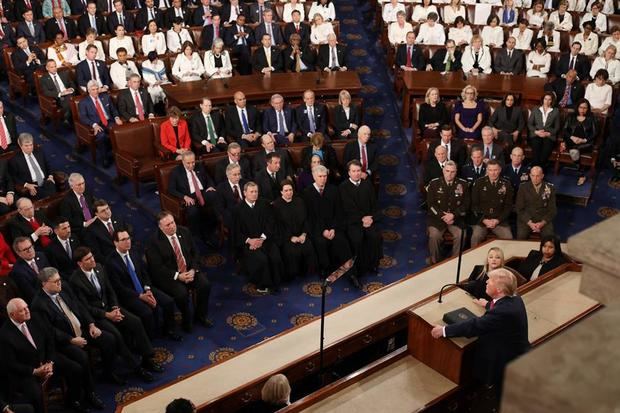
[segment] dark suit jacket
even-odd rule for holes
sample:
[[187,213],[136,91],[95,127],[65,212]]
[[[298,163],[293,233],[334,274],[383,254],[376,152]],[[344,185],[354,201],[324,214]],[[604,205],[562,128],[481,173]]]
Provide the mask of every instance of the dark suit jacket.
[[105,318],[105,313],[114,307],[119,306],[119,302],[113,287],[107,274],[101,264],[97,263],[94,270],[101,288],[101,295],[80,268],[76,269],[71,277],[70,282],[73,291],[78,297],[85,309],[89,312],[91,317],[96,320],[100,320]]
[[[206,121],[200,109],[190,117],[188,124],[192,141],[197,145],[202,145],[202,140],[208,140],[208,131]],[[226,137],[224,119],[219,111],[215,110],[210,112],[210,114],[217,137]]]
[[[16,38],[15,33],[12,27],[9,23],[2,23],[1,25],[4,35],[0,40],[0,49],[7,47],[16,47]],[[4,2],[3,5],[7,5],[7,2]]]
[[445,327],[446,337],[478,337],[475,353],[474,364],[474,375],[485,383],[494,384],[501,382],[504,369],[507,363],[529,350],[527,316],[522,299],[518,296],[500,298],[496,303],[493,309],[488,309],[484,315],[463,322],[450,325]]
[[[589,74],[591,66],[590,60],[584,54],[579,54],[575,62],[575,69],[577,73],[579,80],[590,80]],[[560,77],[568,72],[570,64],[570,53],[563,53],[559,59],[556,65],[556,76]]]
[[[45,34],[48,41],[53,41],[57,33],[62,31],[58,22],[55,18],[51,18],[46,21],[45,26]],[[64,25],[69,39],[74,39],[77,35],[77,29],[74,21],[65,17],[64,19]]]
[[[236,141],[240,141],[243,133],[243,128],[242,123],[235,105],[229,105],[226,110],[225,122],[226,128],[226,134],[231,137]],[[262,132],[261,128],[259,114],[256,108],[249,105],[245,107],[249,129],[254,132]]]
[[[185,196],[192,196],[189,183],[184,166],[182,165],[178,165],[170,172],[168,187],[168,192],[172,195],[181,199]],[[209,175],[203,164],[197,163],[194,170],[199,181],[203,188],[203,193],[210,187],[216,188],[213,180]]]
[[[69,257],[63,245],[56,236],[51,237],[51,242],[45,250],[45,252],[49,259],[51,265],[58,270],[63,279],[68,281],[70,277],[77,267],[77,266],[72,257]],[[80,241],[75,237],[73,236],[68,239],[71,246],[71,250],[72,254],[80,245]]]
[[[505,157],[504,153],[503,148],[500,143],[496,143],[494,142],[490,148],[489,155],[488,159],[497,160],[503,168],[505,162]],[[483,156],[486,156],[486,150],[483,143],[476,144],[473,146],[479,148],[483,151]]]
[[[78,31],[81,37],[85,37],[87,29],[91,27],[90,19],[89,18],[88,13],[84,13],[86,14],[81,15],[78,21]],[[100,36],[107,33],[107,30],[105,18],[99,13],[95,14],[95,19],[97,34]]]
[[[449,159],[457,163],[457,166],[461,166],[465,164],[467,155],[467,148],[460,140],[456,139],[452,139],[450,143],[450,154]],[[440,138],[432,141],[429,145],[428,152],[428,159],[435,159],[434,152],[436,148],[441,142]]]
[[[270,132],[278,134],[278,127],[277,114],[274,108],[270,107],[263,112],[263,132]],[[293,110],[289,107],[283,107],[283,113],[287,129],[289,133],[297,133],[297,126]]]
[[[174,7],[169,7],[164,13],[163,22],[164,20],[164,26],[168,29],[172,29],[173,22],[176,17]],[[188,9],[182,6],[181,11],[183,17],[183,21],[185,25],[189,25],[191,20],[192,15]]]
[[[222,23],[229,21],[231,13],[231,6],[229,2],[225,2],[220,10],[221,19]],[[239,1],[239,14],[246,16],[246,22],[248,23],[250,22],[249,13],[249,8],[246,3]],[[230,23],[234,25],[234,21]]]
[[[521,262],[518,268],[519,273],[529,280],[530,280],[534,271],[542,261],[543,256],[541,252],[537,250],[531,250],[525,260]],[[558,254],[544,264],[542,266],[538,276],[540,276],[558,267],[566,262],[566,261],[562,254]]]
[[[330,58],[330,49],[329,45],[324,44],[319,47],[317,62],[317,66],[322,70],[329,66]],[[336,52],[339,65],[338,67],[348,67],[347,56],[347,51],[345,46],[338,44],[336,46]]]
[[[226,180],[226,169],[230,162],[227,156],[223,159],[219,160],[216,164],[216,168],[215,175],[214,179],[217,184]],[[242,155],[239,162],[241,169],[242,179],[247,180],[251,180],[253,176],[252,170],[250,162],[247,158]]]
[[[253,55],[251,60],[254,71],[259,72],[264,68],[268,66],[265,50],[261,44],[256,50]],[[275,72],[282,72],[284,69],[283,58],[280,49],[276,46],[271,46],[271,65]]]
[[69,0],[69,3],[72,15],[81,15],[85,13],[86,11],[87,0]]
[[[26,183],[37,184],[32,178],[24,153],[20,151],[9,160],[9,170],[12,175],[12,178],[15,186],[22,186]],[[41,169],[45,179],[51,174],[51,170],[42,149],[35,148],[32,153],[37,161]]]
[[[228,227],[231,231],[233,225],[232,220],[233,210],[239,205],[236,201],[231,187],[227,179],[224,181],[219,183],[216,189],[216,210],[222,218],[224,225]],[[238,183],[239,189],[240,203],[243,199],[243,186],[248,181],[242,180]]]
[[[424,56],[422,50],[416,45],[414,45],[412,51],[412,66],[418,70],[425,70],[426,65]],[[407,44],[400,44],[397,49],[395,61],[398,68],[402,66],[406,66],[407,60]]]
[[[11,144],[7,147],[6,151],[14,151],[18,149],[17,141],[18,137],[16,126],[16,121],[15,116],[11,113],[4,111],[2,116],[7,129],[9,133],[9,136],[11,140]],[[0,153],[6,152],[1,148],[0,149]]]
[[[315,120],[316,131],[327,135],[327,111],[325,105],[320,104],[315,102],[313,109],[314,116]],[[310,123],[308,117],[306,104],[302,104],[296,108],[296,115],[297,125],[301,133],[305,138],[309,132],[310,134]]]
[[[37,277],[38,275],[23,259],[18,258],[12,270],[9,275],[18,287],[20,292],[21,292],[20,297],[24,299],[27,303],[31,303],[35,295],[41,288],[41,284]],[[39,270],[49,266],[49,262],[43,252],[36,252],[35,261]]]
[[466,181],[471,184],[476,180],[481,177],[485,176],[486,172],[486,165],[483,163],[480,169],[480,173],[476,173],[475,168],[470,162],[466,164],[461,168],[461,172],[459,176]]
[[[7,221],[7,227],[9,235],[9,241],[12,243],[15,238],[20,237],[30,237],[34,231],[30,223],[19,213]],[[52,227],[50,220],[45,216],[43,212],[39,210],[40,211],[35,211],[34,217],[40,225],[45,224]],[[37,241],[32,240],[36,250],[39,250],[41,246],[40,240],[38,238]]]
[[5,196],[9,192],[14,192],[14,186],[12,177],[9,173],[8,164],[7,160],[2,159],[0,162],[0,196]]
[[[136,107],[134,99],[134,91],[129,88],[125,88],[118,95],[117,101],[118,107],[118,112],[125,122],[126,121],[133,117],[137,117]],[[145,88],[140,88],[139,91],[140,98],[142,102],[145,120],[150,114],[154,113],[154,107],[150,95]]]
[[[378,174],[378,148],[372,143],[368,142],[366,145],[367,163],[367,169],[370,170],[371,174]],[[347,143],[344,150],[343,164],[346,165],[350,161],[355,159],[361,161],[361,157],[358,139]]]
[[286,178],[285,172],[281,169],[276,173],[276,179],[274,183],[273,179],[267,174],[266,167],[264,167],[255,174],[254,179],[257,184],[259,188],[259,197],[271,202],[280,196],[280,182]]
[[[214,28],[212,23],[203,27],[201,34],[200,45],[202,49],[206,50],[210,50],[212,46],[214,38]],[[220,25],[219,30],[219,34],[220,38],[224,38],[225,34],[225,30],[224,26]],[[202,20],[202,16],[200,16],[200,20]],[[201,8],[196,10],[202,10]],[[202,25],[202,23],[199,24]]]
[[[293,177],[293,173],[292,164],[289,153],[286,149],[276,148],[274,151],[280,155],[281,163],[280,170],[284,172],[285,176]],[[254,173],[255,174],[266,167],[266,151],[262,149],[255,153],[252,159],[252,165]]]
[[[446,65],[444,61],[446,57],[447,49],[443,48],[436,51],[430,59],[430,63],[434,71],[445,72],[446,70]],[[454,53],[454,60],[451,64],[450,69],[451,72],[460,70],[462,68],[461,59],[462,55],[461,51],[457,49]]]
[[[272,44],[280,46],[283,42],[283,36],[280,29],[279,24],[272,22]],[[255,27],[254,32],[254,36],[257,44],[260,44],[263,35],[267,33],[266,23],[262,23]]]
[[[135,22],[135,30],[145,30],[147,24],[150,19],[148,13],[147,9],[144,5],[140,9],[136,15]],[[156,21],[159,28],[163,27],[163,13],[154,5],[155,22]]]
[[[191,18],[191,22],[193,26],[201,26],[208,27],[212,25],[210,25],[204,26],[204,18],[203,20],[204,10],[203,5],[199,2],[198,1],[197,7],[194,11]],[[209,5],[209,9],[211,12],[213,17],[214,14],[218,14],[219,10],[216,9],[210,6]]]
[[[30,10],[26,5],[25,0],[14,0],[14,16],[16,20],[20,22],[24,21],[23,17],[23,13],[28,10]],[[33,12],[34,20],[38,20],[43,18],[42,11],[42,3],[38,0],[30,0],[31,5],[31,9]]]
[[23,73],[28,75],[32,75],[37,69],[42,67],[45,63],[45,54],[36,46],[30,46],[30,51],[35,54],[41,63],[40,65],[33,61],[28,66],[27,61],[28,57],[23,50],[18,48],[11,56],[14,68],[18,73]]
[[507,49],[502,47],[501,51],[496,54],[493,67],[495,73],[506,72],[504,73],[522,74],[524,71],[524,54],[522,50],[518,49],[513,49],[512,54],[510,59],[508,59]]
[[[332,146],[328,144],[324,144],[322,148],[323,154],[323,164],[329,169],[331,174],[340,171],[340,165],[335,151]],[[301,153],[302,165],[303,168],[308,168],[310,164],[311,160],[313,154],[311,145],[303,148]]]
[[[139,295],[135,288],[125,262],[119,253],[115,249],[110,252],[105,260],[105,268],[116,293],[121,303],[137,299]],[[142,287],[152,287],[152,282],[141,257],[131,249],[129,254],[139,281]]]
[[[54,82],[51,77],[50,73],[46,73],[39,80],[42,93],[46,96],[54,98],[59,101],[58,95],[59,93]],[[76,86],[73,81],[70,77],[68,71],[63,70],[57,73],[58,77],[59,77],[66,89],[72,88],[75,90],[77,90]]]
[[[123,16],[125,31],[130,33],[135,31],[135,26],[134,15],[124,10]],[[118,15],[114,12],[107,17],[107,26],[108,32],[112,34],[115,33],[115,30],[119,23]]]
[[[159,229],[149,241],[146,250],[146,255],[149,273],[156,286],[166,290],[166,286],[174,285],[178,282],[173,277],[178,271],[178,267],[174,252],[166,235]],[[181,251],[185,259],[187,270],[193,269],[197,271],[200,269],[198,261],[198,256],[191,233],[188,228],[178,225],[176,234]]]
[[[95,123],[103,127],[95,106],[95,105],[90,97],[86,97],[80,101],[78,106],[80,122],[90,127]],[[114,122],[115,117],[120,116],[116,108],[113,104],[108,94],[105,93],[98,96],[102,104],[103,109],[108,117],[108,126]]]
[[[72,234],[79,237],[82,233],[84,229],[83,223],[84,225],[85,220],[82,208],[76,195],[73,191],[69,191],[65,196],[61,202],[59,208],[60,215],[68,219],[72,230]],[[95,216],[94,211],[93,204],[95,200],[89,191],[85,191],[83,195],[93,218]]]
[[[112,236],[110,234],[108,229],[101,220],[97,219],[91,225],[86,228],[84,236],[85,244],[89,246],[97,262],[103,263],[108,254],[115,249]],[[125,221],[119,218],[112,217],[111,219],[114,230],[126,230],[132,233],[131,229]]]
[[[260,13],[260,9],[259,8],[258,3],[250,3],[249,6],[249,14],[248,16],[251,23],[259,23],[260,19],[259,17]],[[271,2],[265,2],[263,6],[263,12],[266,10],[272,10],[273,21],[278,21],[278,15],[276,11],[272,6]]]
[[[555,102],[557,106],[563,97],[566,87],[566,79],[559,77],[552,82],[548,83],[544,86],[545,91],[550,91],[554,93],[556,97]],[[585,90],[580,81],[576,80],[571,84],[571,92],[570,92],[572,104],[570,107],[576,107],[577,102],[585,96]]]
[[[314,71],[315,69],[316,56],[312,49],[307,45],[302,44],[301,51],[301,60],[306,67],[306,69],[301,71]],[[293,49],[289,46],[284,50],[283,54],[283,58],[285,69],[290,72],[296,72],[296,60],[293,54]]]
[[503,169],[502,176],[509,180],[513,186],[516,194],[521,182],[529,181],[529,175],[530,167],[524,161],[519,168],[518,175],[515,171],[511,163],[506,164]]
[[322,197],[317,191],[312,184],[303,191],[303,196],[308,213],[308,220],[312,237],[321,237],[324,230],[332,230],[330,229],[343,230],[345,227],[345,220],[343,217],[340,195],[337,187],[331,184],[327,184],[324,189]]
[[437,160],[433,157],[429,158],[427,162],[424,165],[424,170],[423,168],[424,173],[423,180],[425,186],[429,184],[431,180],[442,177],[443,175],[442,169],[440,165]]
[[337,106],[334,111],[334,117],[333,124],[335,131],[336,138],[341,138],[341,132],[349,129],[351,130],[352,134],[348,136],[354,139],[357,135],[357,129],[350,129],[350,128],[350,124],[354,124],[360,127],[362,122],[361,115],[359,109],[356,105],[351,104],[349,112],[349,118],[347,118],[343,107],[340,105]]
[[[87,84],[92,78],[92,66],[90,62],[85,59],[79,63],[75,66],[77,81],[78,86],[86,88]],[[104,85],[111,87],[111,83],[112,84],[108,69],[105,62],[99,60],[95,60],[95,63],[100,81]]]
[[290,36],[295,33],[300,35],[301,39],[301,44],[304,46],[308,46],[310,42],[310,28],[306,22],[300,22],[299,32],[296,30],[293,21],[285,25],[283,34],[285,43],[290,44]]
[[[237,25],[233,23],[230,27],[225,30],[224,41],[227,47],[234,49],[237,45],[238,40],[235,36],[238,32]],[[243,29],[244,33],[248,33],[248,36],[246,38],[246,45],[249,46],[255,44],[255,37],[254,32],[248,25],[244,25]]]

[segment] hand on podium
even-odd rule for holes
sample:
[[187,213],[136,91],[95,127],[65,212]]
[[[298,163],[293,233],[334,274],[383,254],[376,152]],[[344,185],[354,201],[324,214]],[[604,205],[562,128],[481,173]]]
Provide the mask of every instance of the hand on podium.
[[443,337],[444,326],[438,325],[434,325],[431,331],[431,333],[432,337],[436,339],[439,338]]

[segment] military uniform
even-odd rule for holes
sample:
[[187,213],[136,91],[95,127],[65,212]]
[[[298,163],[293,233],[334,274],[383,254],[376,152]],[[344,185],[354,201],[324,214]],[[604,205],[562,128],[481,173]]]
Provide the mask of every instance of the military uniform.
[[466,181],[471,184],[476,180],[486,175],[486,164],[482,163],[480,166],[476,167],[470,162],[462,167],[461,174],[460,172],[460,177]]
[[530,166],[523,162],[517,169],[511,163],[503,167],[502,176],[510,181],[513,187],[515,196],[517,192],[520,185],[524,182],[529,181]]
[[531,181],[521,183],[518,191],[516,203],[517,221],[517,239],[527,239],[531,231],[530,227],[527,224],[530,220],[535,223],[545,220],[546,224],[540,232],[541,236],[553,235],[554,231],[552,222],[556,214],[556,203],[555,190],[553,184],[543,181],[538,191],[534,187]]
[[[475,218],[475,222],[470,246],[475,247],[485,239],[489,230],[495,234],[499,239],[512,239],[512,233],[508,221],[513,205],[513,189],[511,183],[507,180],[500,177],[495,183],[492,183],[489,177],[485,176],[476,180],[473,185],[471,196],[471,208]],[[483,219],[496,219],[500,221],[494,229],[489,229],[482,223]]]
[[[446,230],[450,232],[454,238],[452,251],[452,255],[457,255],[459,251],[459,243],[461,235],[461,225],[468,210],[470,201],[468,184],[464,179],[456,178],[450,186],[442,177],[431,180],[428,186],[428,223],[429,247],[432,263],[437,263],[440,259],[440,252],[443,235]],[[455,216],[454,224],[449,225],[440,218],[446,213],[453,213]]]

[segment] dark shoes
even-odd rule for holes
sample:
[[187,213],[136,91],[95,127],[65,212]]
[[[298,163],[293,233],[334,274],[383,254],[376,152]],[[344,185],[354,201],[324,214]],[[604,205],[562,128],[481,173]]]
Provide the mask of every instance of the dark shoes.
[[149,383],[153,382],[155,379],[153,375],[149,371],[142,367],[139,367],[136,371],[136,373],[144,382]]
[[357,277],[357,276],[352,275],[351,277],[350,275],[350,281],[352,285],[356,288],[361,290],[362,288],[362,286]]
[[151,372],[160,373],[164,371],[163,367],[149,358],[144,358],[143,362],[142,363],[142,368],[143,368]]
[[96,393],[92,392],[86,396],[86,400],[88,404],[97,410],[102,410],[105,408],[105,404],[103,402]]
[[196,320],[205,327],[207,328],[211,328],[213,326],[213,322],[206,317],[202,316],[201,317],[197,317]]
[[183,341],[183,337],[175,332],[173,331],[167,331],[165,334],[165,336],[169,339],[173,341],[179,342]]
[[127,384],[127,380],[115,373],[110,373],[106,375],[106,379],[110,382],[117,385],[122,386],[123,386]]

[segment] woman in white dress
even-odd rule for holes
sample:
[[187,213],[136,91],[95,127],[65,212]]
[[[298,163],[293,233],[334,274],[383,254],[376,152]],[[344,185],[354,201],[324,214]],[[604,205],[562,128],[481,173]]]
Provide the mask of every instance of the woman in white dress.
[[546,21],[548,17],[547,13],[544,9],[544,4],[541,0],[537,0],[534,4],[532,9],[528,10],[526,14],[529,25],[534,28],[541,28]]
[[491,14],[487,20],[487,25],[482,29],[481,36],[483,40],[483,44],[491,48],[496,48],[501,47],[504,43],[504,33],[503,28],[499,25],[500,21],[499,17],[495,14]]
[[414,22],[425,22],[431,12],[438,14],[438,11],[435,5],[432,4],[432,0],[423,0],[422,4],[415,6],[411,19]]
[[594,82],[590,83],[586,88],[585,95],[584,97],[589,101],[593,112],[597,113],[606,114],[608,109],[611,105],[612,101],[612,86],[606,83],[609,77],[608,72],[604,69],[599,69],[595,75]]
[[390,43],[394,45],[405,43],[407,33],[414,30],[410,23],[406,22],[406,15],[405,11],[399,11],[397,17],[397,21],[390,24],[388,28],[388,38]]
[[61,32],[56,33],[55,39],[53,44],[47,48],[47,58],[54,60],[59,67],[63,66],[67,67],[75,65],[79,62],[78,53],[74,45],[70,43],[66,43],[64,40],[64,34]]
[[546,78],[550,68],[551,60],[551,55],[545,51],[545,40],[538,38],[535,43],[534,50],[530,51],[526,60],[526,76],[531,77],[535,77]]
[[607,31],[607,16],[600,11],[601,7],[600,3],[596,2],[592,5],[590,12],[584,14],[581,19],[581,23],[588,21],[595,21],[595,27],[594,31],[598,33],[605,32]]
[[516,39],[516,44],[515,48],[522,50],[529,50],[533,35],[533,31],[527,27],[528,21],[524,18],[520,18],[518,22],[518,26],[512,30],[511,36]]
[[483,73],[491,73],[491,55],[488,47],[483,45],[483,41],[481,35],[474,35],[469,46],[465,47],[461,60],[462,64],[462,69],[464,73],[470,72],[474,74]]
[[554,30],[555,27],[553,22],[549,21],[545,23],[543,30],[539,31],[537,39],[544,39],[547,52],[560,52],[560,33],[556,30]]
[[556,30],[563,31],[571,31],[573,28],[573,20],[572,16],[568,11],[568,2],[565,0],[563,0],[559,3],[558,10],[552,12],[549,17],[549,21],[554,23]]
[[589,0],[587,3],[585,10],[589,12],[590,11],[593,4],[599,2],[602,6],[601,12],[606,15],[613,14],[614,14],[615,11],[614,0]]
[[85,36],[85,40],[78,44],[78,56],[80,61],[84,60],[86,55],[86,47],[91,44],[95,45],[97,48],[97,52],[96,59],[99,60],[105,61],[106,58],[102,43],[103,42],[96,40],[97,34],[94,28],[87,28]]
[[119,24],[115,29],[116,36],[110,39],[108,47],[109,51],[109,57],[112,59],[117,59],[116,52],[118,48],[123,47],[127,52],[127,58],[133,58],[135,54],[135,50],[132,37],[125,36],[125,30],[124,26]]
[[391,1],[383,6],[382,18],[385,23],[389,23],[393,22],[397,20],[397,13],[400,11],[406,12],[404,4],[398,2],[398,0],[389,0]]
[[504,0],[504,5],[499,11],[500,25],[510,27],[516,25],[519,17],[519,11],[515,8],[514,4],[514,0]]
[[227,78],[232,76],[232,72],[233,70],[229,53],[228,51],[224,50],[224,43],[222,39],[218,38],[213,42],[212,49],[206,52],[204,56],[204,65],[206,74],[208,78]]
[[443,7],[443,20],[445,24],[453,24],[457,16],[462,16],[460,17],[466,18],[466,8],[461,4],[461,0],[451,0],[450,4]]
[[186,28],[183,27],[184,23],[183,18],[177,16],[173,21],[173,27],[166,32],[167,49],[172,53],[179,53],[181,50],[181,46],[186,42],[194,43],[191,36]]
[[445,31],[443,25],[437,23],[438,17],[437,13],[431,12],[428,17],[427,21],[420,25],[419,34],[418,34],[416,42],[420,44],[431,45],[444,45],[445,41]]
[[568,0],[568,10],[571,11],[584,12],[586,4],[586,0]]
[[146,86],[149,93],[154,104],[160,103],[165,101],[166,97],[165,93],[161,85],[170,83],[167,76],[165,64],[159,59],[156,51],[151,51],[148,55],[148,60],[145,60],[142,64],[142,69],[143,81]]
[[[609,45],[614,45],[616,48],[616,50],[620,50],[620,26],[613,26],[610,31],[611,31],[611,36],[606,37],[599,48],[598,54],[602,56]],[[616,59],[620,58],[616,53]]]
[[147,33],[143,34],[141,40],[142,50],[145,55],[154,50],[159,54],[157,55],[162,55],[166,53],[166,42],[164,34],[160,32],[155,20],[150,20],[147,25]]
[[336,19],[335,9],[334,5],[331,0],[318,0],[313,3],[311,7],[309,12],[309,16],[315,16],[316,13],[320,14],[326,22],[330,22]]
[[599,42],[598,35],[593,32],[594,28],[592,21],[585,21],[582,25],[583,31],[576,34],[574,38],[574,42],[579,42],[582,46],[581,53],[587,56],[591,56],[596,54],[598,50]]
[[312,44],[317,45],[323,44],[327,44],[327,36],[330,34],[335,34],[331,23],[325,22],[323,17],[320,13],[313,14],[313,23],[311,27],[311,31],[310,38]]
[[289,23],[293,21],[292,16],[292,12],[295,10],[299,11],[301,21],[305,20],[305,9],[303,5],[299,0],[290,0],[290,2],[285,4],[283,10],[283,15],[282,17],[284,22]]
[[194,51],[194,44],[190,42],[185,42],[182,46],[182,53],[177,55],[172,69],[172,74],[174,78],[182,82],[200,80],[205,72],[203,64],[198,53]]
[[470,43],[473,34],[470,26],[466,24],[465,19],[459,16],[455,19],[454,26],[449,29],[448,38],[454,41],[457,46],[465,45]]
[[591,69],[590,73],[590,77],[595,78],[596,73],[601,69],[605,69],[608,73],[609,79],[614,85],[620,81],[620,61],[616,60],[617,48],[613,45],[609,45],[605,51],[604,55],[596,58],[593,63]]

